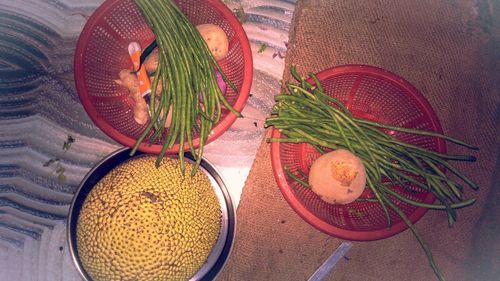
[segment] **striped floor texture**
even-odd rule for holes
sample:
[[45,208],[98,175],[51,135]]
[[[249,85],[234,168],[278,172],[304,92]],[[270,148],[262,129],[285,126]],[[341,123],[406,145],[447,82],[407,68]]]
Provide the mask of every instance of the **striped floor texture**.
[[[66,215],[73,195],[83,177],[101,158],[121,147],[93,125],[80,103],[74,85],[72,64],[76,41],[89,15],[101,4],[103,0],[24,0],[16,1],[0,0],[0,280],[45,281],[80,280],[70,259],[66,243]],[[235,202],[239,201],[241,190],[264,132],[263,121],[273,105],[273,94],[279,91],[279,81],[282,75],[290,22],[295,4],[294,0],[230,0],[225,2],[233,10],[244,10],[244,27],[251,42],[254,64],[254,77],[250,99],[243,112],[244,118],[239,120],[221,137],[207,146],[205,157],[217,167],[226,181]]]

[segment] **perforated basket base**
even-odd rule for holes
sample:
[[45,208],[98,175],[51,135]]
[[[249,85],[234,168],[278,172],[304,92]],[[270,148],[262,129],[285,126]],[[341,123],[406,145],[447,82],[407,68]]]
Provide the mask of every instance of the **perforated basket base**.
[[[379,203],[374,202],[358,201],[345,205],[335,205],[324,202],[310,190],[299,185],[284,172],[284,167],[289,168],[293,173],[300,169],[307,174],[314,160],[320,156],[316,149],[305,143],[296,144],[273,142],[271,146],[272,165],[278,185],[285,198],[292,207],[304,220],[325,233],[344,239],[365,241],[386,238],[405,230],[407,226],[395,212],[390,210],[392,226],[388,227],[387,219]],[[317,74],[326,93],[340,100],[355,116],[387,124],[416,129],[434,131],[442,133],[441,126],[431,106],[420,92],[408,82],[394,74],[375,67],[360,65],[346,65],[325,70]],[[433,137],[419,136],[386,130],[385,132],[405,142],[436,151],[445,152],[445,144],[443,140]],[[432,203],[435,199],[432,194],[413,187],[414,192],[410,192],[405,189],[394,186],[392,188],[419,202]],[[418,221],[425,213],[427,209],[415,207],[400,201],[396,201],[397,206],[402,209],[412,222]],[[374,198],[372,193],[367,187],[360,198]],[[279,130],[273,130],[272,137],[277,138],[281,137]]]

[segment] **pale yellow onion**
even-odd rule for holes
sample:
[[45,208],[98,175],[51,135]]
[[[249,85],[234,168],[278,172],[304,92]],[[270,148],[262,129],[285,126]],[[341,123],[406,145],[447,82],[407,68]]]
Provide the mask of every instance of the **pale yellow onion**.
[[317,194],[323,201],[333,204],[347,204],[352,202],[358,198],[362,194],[366,184],[366,172],[363,163],[359,158],[349,151],[344,149],[338,149],[325,154],[316,159],[311,168],[309,174],[309,183],[313,192]]

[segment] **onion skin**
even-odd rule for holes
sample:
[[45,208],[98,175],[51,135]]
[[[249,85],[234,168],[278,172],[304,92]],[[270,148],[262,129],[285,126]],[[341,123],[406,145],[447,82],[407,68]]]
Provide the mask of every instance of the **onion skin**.
[[352,202],[361,196],[366,184],[366,172],[363,163],[359,158],[349,151],[344,149],[338,149],[322,155],[312,164],[309,174],[309,184],[312,190],[324,201],[331,204],[347,204]]

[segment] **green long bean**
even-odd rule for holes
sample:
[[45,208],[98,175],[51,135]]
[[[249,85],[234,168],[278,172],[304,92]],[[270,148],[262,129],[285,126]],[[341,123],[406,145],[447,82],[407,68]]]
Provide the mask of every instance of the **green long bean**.
[[[216,78],[216,70],[220,73],[227,84],[234,90],[238,90],[222,70],[208,48],[204,40],[196,28],[172,0],[136,0],[135,2],[154,33],[159,51],[159,63],[153,83],[154,94],[161,79],[162,91],[158,102],[152,93],[150,102],[150,121],[137,140],[131,152],[132,156],[144,140],[149,137],[150,144],[159,140],[162,144],[156,163],[160,165],[162,159],[168,150],[178,143],[179,147],[178,155],[183,173],[185,168],[184,160],[185,144],[196,161],[191,174],[196,173],[203,156],[203,148],[214,125],[220,120],[223,106],[238,117],[242,117],[240,113],[229,103],[219,87]],[[194,133],[198,133],[199,143],[198,149],[194,149]],[[172,114],[169,129],[164,129],[168,114]]]

